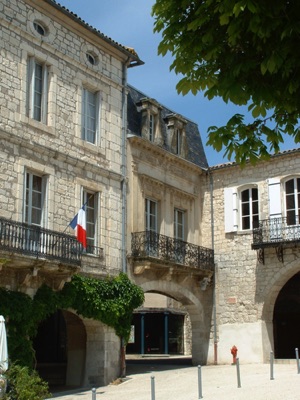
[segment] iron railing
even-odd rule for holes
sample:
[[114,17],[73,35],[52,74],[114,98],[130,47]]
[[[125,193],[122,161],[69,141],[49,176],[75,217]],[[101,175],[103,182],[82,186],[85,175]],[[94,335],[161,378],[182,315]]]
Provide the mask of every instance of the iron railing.
[[210,270],[214,270],[214,255],[213,250],[176,239],[150,231],[145,231],[143,232],[136,232],[131,234],[131,246],[132,256],[138,258],[150,257],[164,261],[202,269]]
[[43,228],[38,226],[31,225],[10,220],[4,218],[0,218],[0,248],[13,252],[34,256],[38,258],[54,259],[68,264],[81,265],[82,245],[77,241],[75,237]]
[[273,246],[277,244],[281,244],[291,242],[300,242],[300,224],[297,224],[298,218],[293,218],[293,220],[285,217],[278,218],[272,218],[259,221],[259,226],[253,230],[253,239],[252,248],[255,249],[263,247]]

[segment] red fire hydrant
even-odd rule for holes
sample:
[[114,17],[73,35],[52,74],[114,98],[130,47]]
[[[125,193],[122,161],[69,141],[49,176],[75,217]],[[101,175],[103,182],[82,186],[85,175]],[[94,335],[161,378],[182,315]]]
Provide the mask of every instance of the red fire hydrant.
[[233,357],[233,364],[236,364],[237,352],[238,350],[236,346],[234,345],[231,349],[231,353]]

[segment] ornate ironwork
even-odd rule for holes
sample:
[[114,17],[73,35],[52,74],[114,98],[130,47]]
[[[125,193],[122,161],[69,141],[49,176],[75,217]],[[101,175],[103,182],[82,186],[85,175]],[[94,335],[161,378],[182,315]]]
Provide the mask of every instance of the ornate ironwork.
[[11,251],[34,256],[37,258],[55,259],[68,264],[81,265],[81,257],[83,249],[81,244],[77,241],[75,237],[43,228],[38,226],[31,225],[10,220],[4,218],[0,218],[0,248]]
[[276,247],[280,244],[287,243],[300,243],[300,224],[297,225],[298,217],[292,220],[282,217],[280,218],[272,218],[259,221],[259,226],[253,230],[253,239],[252,248],[256,249],[264,247]]
[[199,246],[150,231],[145,231],[143,232],[138,232],[132,233],[131,248],[133,258],[134,257],[150,257],[165,261],[208,270],[214,270],[214,254],[212,249]]

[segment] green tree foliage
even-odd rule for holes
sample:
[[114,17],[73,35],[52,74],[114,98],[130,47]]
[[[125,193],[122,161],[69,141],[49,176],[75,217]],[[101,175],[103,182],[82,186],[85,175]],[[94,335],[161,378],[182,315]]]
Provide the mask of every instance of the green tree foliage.
[[177,91],[184,95],[191,91],[194,95],[202,90],[207,98],[221,97],[226,103],[231,102],[237,105],[247,105],[252,114],[253,123],[245,124],[243,116],[235,115],[223,128],[210,127],[208,144],[213,146],[217,151],[226,150],[226,155],[230,158],[234,155],[237,162],[245,163],[247,157],[253,163],[260,158],[267,158],[270,152],[279,152],[283,133],[291,135],[297,144],[300,140],[300,130],[298,123],[300,112],[300,54],[299,50],[300,28],[300,0],[156,0],[152,12],[155,18],[154,31],[163,33],[158,52],[164,56],[168,51],[173,55],[173,62],[169,68],[182,76],[177,85]]
[[131,282],[126,274],[122,273],[117,277],[100,280],[77,275],[73,276],[71,281],[65,285],[62,291],[56,292],[45,285],[38,289],[33,299],[25,294],[0,288],[0,314],[5,317],[8,335],[8,351],[10,360],[21,366],[33,367],[34,351],[32,345],[32,339],[36,336],[39,324],[58,309],[65,309],[72,308],[83,317],[98,320],[113,328],[118,336],[127,343],[129,337],[133,310],[142,305],[144,298],[144,294],[141,288]]

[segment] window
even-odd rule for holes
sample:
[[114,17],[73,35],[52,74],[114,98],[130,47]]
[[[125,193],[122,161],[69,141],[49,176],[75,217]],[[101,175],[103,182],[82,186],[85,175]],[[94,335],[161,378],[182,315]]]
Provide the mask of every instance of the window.
[[100,97],[99,92],[92,92],[86,89],[83,89],[82,102],[82,139],[92,144],[96,144],[97,140],[97,136],[99,132],[99,107],[100,103],[99,98]]
[[35,30],[39,35],[44,36],[46,35],[46,30],[42,24],[38,22],[34,22],[33,25]]
[[86,219],[87,241],[87,252],[90,253],[95,254],[96,238],[96,232],[97,210],[97,196],[95,193],[84,190],[83,191],[83,204],[85,204],[86,214]]
[[174,212],[174,238],[177,239],[184,241],[185,239],[185,235],[184,228],[185,230],[184,223],[185,215],[184,211],[177,209],[175,209]]
[[48,92],[48,67],[44,64],[38,61],[31,57],[28,64],[28,89],[27,108],[27,112],[29,117],[45,124],[47,123]]
[[258,189],[255,187],[245,188],[243,187],[239,189],[235,188],[224,188],[224,213],[225,231],[226,233],[233,232],[240,230],[249,230],[259,227],[259,206]]
[[153,201],[149,199],[146,199],[145,202],[145,219],[146,231],[158,232],[157,231],[157,202]]
[[241,229],[246,230],[252,229],[258,227],[259,219],[259,215],[258,192],[258,188],[251,188],[241,191],[240,196],[240,207]]
[[37,226],[42,226],[44,210],[45,198],[45,194],[46,182],[45,177],[38,176],[31,173],[27,171],[26,176],[25,190],[24,209],[24,221],[29,224]]
[[175,152],[178,156],[179,155],[181,154],[182,140],[182,135],[180,130],[178,129],[176,129],[175,134]]
[[149,139],[152,143],[154,140],[155,132],[154,128],[155,130],[155,118],[153,114],[150,114],[149,119]]
[[285,184],[285,193],[286,215],[286,221],[287,225],[295,225],[299,224],[300,220],[299,221],[300,209],[300,178],[295,178],[288,180]]

